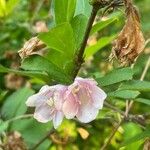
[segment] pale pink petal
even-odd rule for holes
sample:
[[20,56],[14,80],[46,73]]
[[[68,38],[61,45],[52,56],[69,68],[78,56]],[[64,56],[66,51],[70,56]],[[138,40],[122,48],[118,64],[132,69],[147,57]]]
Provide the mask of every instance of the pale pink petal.
[[80,109],[76,116],[77,116],[78,120],[84,123],[88,123],[94,120],[98,114],[99,110],[91,105],[87,105],[85,106],[80,108]]
[[69,93],[66,98],[66,100],[63,104],[63,109],[62,107],[63,111],[63,112],[65,116],[67,119],[71,119],[74,118],[78,111],[79,104],[78,103],[72,93]]
[[94,79],[90,78],[84,78],[86,79],[79,77],[78,77],[74,80],[77,82],[81,85],[85,86],[88,85],[97,85],[98,84]]
[[53,118],[53,124],[55,129],[61,124],[63,119],[64,115],[61,111],[57,111],[56,113],[55,111],[55,114]]
[[39,104],[43,103],[44,98],[43,97],[41,94],[37,93],[38,94],[35,94],[29,97],[26,102],[26,105],[31,107],[35,107],[37,103]]
[[48,88],[49,90],[50,86],[46,85],[43,85],[45,86],[42,86],[39,92],[46,92]]
[[40,93],[39,91],[38,93],[31,96],[27,99],[26,104],[28,106],[32,107],[39,106],[44,103],[48,98],[49,100],[49,97],[51,97],[53,93],[50,91],[50,87],[48,86],[44,86],[40,89]]
[[87,87],[84,87],[80,85],[79,88],[79,90],[77,94],[78,100],[79,101],[81,105],[86,105],[92,102],[91,96],[89,92],[86,88]]
[[54,109],[49,107],[49,106],[45,104],[46,105],[39,106],[41,107],[36,107],[34,115],[34,118],[40,122],[45,123],[51,120],[52,120],[52,119],[54,115]]
[[105,100],[107,96],[105,92],[101,89],[100,88],[95,86],[95,88],[94,86],[91,90],[91,95],[93,103],[94,106],[99,109],[102,109],[104,101]]
[[62,107],[64,100],[64,95],[67,89],[67,86],[60,85],[56,85],[55,88],[57,89],[54,93],[54,103],[55,107],[57,110],[61,110],[62,108]]

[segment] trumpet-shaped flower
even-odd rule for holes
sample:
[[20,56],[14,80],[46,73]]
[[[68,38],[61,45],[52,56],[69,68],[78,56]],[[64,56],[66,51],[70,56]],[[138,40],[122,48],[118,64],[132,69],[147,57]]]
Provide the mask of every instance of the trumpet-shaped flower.
[[64,96],[65,96],[64,98],[65,100],[63,104],[63,111],[66,118],[71,119],[75,117],[76,116],[80,122],[87,123],[95,119],[98,114],[100,108],[101,109],[102,109],[104,100],[106,99],[106,95],[104,91],[97,86],[97,82],[92,79],[85,79],[78,77],[77,77],[72,85],[69,86]]
[[61,123],[63,119],[64,115],[62,111],[62,105],[64,101],[63,96],[66,90],[66,86],[60,85],[51,86],[45,85],[47,86],[43,86],[38,93],[31,96],[30,96],[26,102],[26,105],[31,107],[35,107],[35,109],[34,118],[38,120],[40,122],[45,123],[52,120],[54,125],[54,128],[57,128]]

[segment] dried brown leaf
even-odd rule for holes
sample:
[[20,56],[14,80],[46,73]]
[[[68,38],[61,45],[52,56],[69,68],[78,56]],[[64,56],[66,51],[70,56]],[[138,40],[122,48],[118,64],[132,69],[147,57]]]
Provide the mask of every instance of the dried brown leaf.
[[125,24],[122,30],[119,34],[117,38],[113,43],[112,52],[110,56],[110,60],[111,59],[115,57],[121,64],[123,66],[131,65],[143,50],[145,46],[145,42],[142,31],[141,31],[139,14],[135,6],[133,6],[132,2],[128,0],[128,1],[126,0],[125,3],[126,11],[126,15],[127,19]]

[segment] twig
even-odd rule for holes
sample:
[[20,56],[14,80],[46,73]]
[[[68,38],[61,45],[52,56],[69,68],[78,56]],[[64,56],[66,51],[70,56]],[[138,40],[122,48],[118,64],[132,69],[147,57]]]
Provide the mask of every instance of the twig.
[[39,146],[41,144],[53,133],[55,133],[53,132],[55,131],[53,127],[47,134],[48,135],[44,135],[46,136],[44,137],[34,146],[29,150],[36,150]]
[[[110,109],[115,112],[119,113],[123,118],[125,118],[126,121],[132,121],[139,124],[142,128],[145,128],[143,121],[142,123],[140,117],[136,115],[133,115],[131,114],[126,117],[126,116],[125,112],[121,110],[116,107],[105,101],[104,104],[104,106]],[[140,115],[143,117],[145,116]]]
[[112,105],[105,101],[104,103],[104,107],[105,106],[116,112],[117,112],[124,116],[125,114],[123,111]]
[[123,121],[124,120],[121,120],[116,127],[115,127],[107,141],[102,147],[100,150],[105,150],[108,145],[111,141],[115,134],[118,130],[118,129],[121,125]]

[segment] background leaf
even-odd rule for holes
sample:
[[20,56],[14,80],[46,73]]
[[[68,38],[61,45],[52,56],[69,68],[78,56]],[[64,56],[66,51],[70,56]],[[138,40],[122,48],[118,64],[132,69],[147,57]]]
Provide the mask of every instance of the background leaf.
[[99,31],[100,31],[109,25],[111,25],[111,24],[116,22],[117,20],[116,15],[114,18],[110,18],[104,21],[102,21],[102,20],[97,23],[94,25],[93,26],[91,30],[90,35],[91,35]]
[[124,132],[123,133],[123,138],[124,142],[131,140],[131,142],[125,145],[121,145],[125,147],[122,147],[123,149],[128,150],[134,149],[135,150],[140,150],[140,147],[143,142],[142,140],[137,141],[135,140],[132,141],[132,139],[134,136],[142,134],[142,130],[141,129],[137,124],[130,122],[129,123],[125,123],[122,128],[123,128]]
[[123,90],[119,90],[112,92],[108,93],[108,97],[111,98],[116,98],[127,99],[127,100],[131,99],[135,99],[140,93],[139,91]]
[[1,120],[0,121],[0,136],[1,134],[1,133],[5,131],[8,127],[8,122],[7,121],[5,122]]
[[40,79],[44,81],[48,81],[46,82],[50,81],[50,80],[47,74],[43,72],[44,73],[37,71],[24,71],[20,70],[12,69],[7,68],[1,65],[0,66],[0,73],[15,73],[15,74],[29,77],[36,78]]
[[[45,124],[37,122],[35,119],[31,118],[30,119],[18,120],[13,122],[11,126],[10,131],[12,131],[16,130],[21,133],[24,140],[26,144],[27,146],[28,144],[28,149],[32,148],[36,144],[51,130],[52,126],[52,124],[50,123],[45,123]],[[47,147],[49,147],[51,143],[48,139],[44,141],[37,149],[38,150],[44,150],[49,148]]]
[[60,0],[62,1],[58,0],[54,0],[54,5],[55,9],[54,7],[55,15],[55,20],[57,24],[61,24],[62,23],[71,21],[72,17],[73,18],[75,10],[76,4],[76,0]]
[[95,54],[97,52],[103,48],[107,45],[110,44],[111,40],[112,42],[115,37],[113,34],[113,36],[105,37],[100,38],[95,45],[92,45],[86,48],[84,53],[85,57],[85,59],[86,59],[91,56]]
[[[60,25],[59,25],[52,29],[47,33],[43,33],[39,35],[39,37],[48,47],[52,49],[53,50],[50,50],[48,55],[47,56],[48,59],[50,60],[60,68],[63,69],[65,73],[71,76],[72,75],[72,71],[74,67],[74,57],[76,48],[75,45],[75,41],[72,27],[71,26],[69,23],[64,23]],[[58,51],[53,51],[56,50]]]
[[122,84],[119,88],[120,89],[124,89],[135,90],[149,92],[150,90],[150,82],[146,81],[134,80],[130,81],[129,81]]
[[21,67],[25,70],[39,71],[43,72],[47,72],[50,78],[56,81],[63,83],[69,83],[71,80],[63,71],[54,64],[49,61],[43,57],[38,55],[33,55],[25,59],[22,63]]
[[16,6],[17,5],[18,5],[20,0],[8,0],[6,4],[7,12],[7,14],[9,14],[13,11]]
[[34,91],[28,88],[24,88],[20,89],[15,92],[7,98],[3,106],[1,111],[2,115],[5,119],[9,119],[17,116],[22,115],[26,112],[27,108],[25,104],[25,102],[29,96],[31,96],[34,92]]
[[148,105],[150,105],[150,99],[140,98],[136,98],[138,99],[134,99],[134,101],[142,103]]
[[91,5],[90,5],[88,0],[77,0],[76,11],[75,12],[75,16],[81,14],[83,14],[87,16],[88,18],[91,12],[91,8],[92,9]]
[[107,86],[112,84],[119,83],[119,82],[132,79],[133,75],[134,74],[132,69],[127,67],[128,68],[123,68],[114,70],[108,73],[103,77],[99,78],[96,79],[99,84],[101,85],[99,86]]
[[141,133],[135,135],[127,140],[123,142],[122,146],[129,145],[130,144],[138,141],[146,138],[146,137],[150,137],[150,130],[148,129],[146,130]]
[[73,29],[75,40],[76,45],[77,49],[77,51],[80,47],[81,43],[83,39],[87,24],[88,19],[87,18],[85,15],[79,14],[81,15],[77,15],[76,18],[75,16],[71,22],[72,27]]

